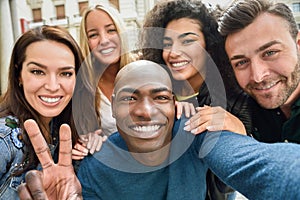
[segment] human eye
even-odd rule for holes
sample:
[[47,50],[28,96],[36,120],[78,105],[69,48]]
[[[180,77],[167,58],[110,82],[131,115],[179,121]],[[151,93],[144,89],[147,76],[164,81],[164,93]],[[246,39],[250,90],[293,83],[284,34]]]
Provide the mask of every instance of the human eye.
[[184,45],[187,45],[194,42],[196,40],[192,39],[186,39],[182,41],[183,46]]
[[157,94],[154,99],[159,102],[164,103],[164,102],[168,102],[173,99],[172,97],[174,96],[167,94]]
[[168,49],[172,47],[172,43],[166,42],[164,42],[163,45],[163,49]]
[[245,67],[248,62],[249,64],[249,60],[247,59],[243,59],[245,60],[240,60],[236,62],[235,61],[232,65],[235,67],[233,68],[241,68]]
[[61,75],[63,77],[72,77],[74,73],[75,72],[68,71],[64,71],[66,72],[62,72]]
[[106,31],[109,33],[117,33],[117,29],[115,28],[111,28]]
[[264,51],[263,57],[269,57],[276,54],[278,51],[273,50],[269,50],[265,52]]
[[132,95],[120,95],[118,99],[119,102],[124,103],[131,103],[135,101],[137,99]]
[[37,69],[34,69],[30,70],[31,73],[35,75],[44,75],[45,73],[41,70]]
[[99,35],[96,33],[91,33],[89,34],[88,35],[88,39],[92,39],[97,37]]

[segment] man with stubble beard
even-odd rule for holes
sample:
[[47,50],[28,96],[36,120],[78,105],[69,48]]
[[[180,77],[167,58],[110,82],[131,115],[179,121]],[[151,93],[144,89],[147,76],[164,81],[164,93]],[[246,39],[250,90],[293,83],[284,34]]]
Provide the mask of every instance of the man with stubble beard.
[[239,84],[252,98],[250,104],[252,112],[253,136],[260,141],[271,143],[278,142],[289,142],[300,143],[300,84],[299,86],[300,76],[299,56],[300,48],[300,35],[292,11],[284,3],[273,3],[267,0],[241,0],[233,2],[224,12],[219,21],[219,30],[222,35],[226,37],[225,48]]

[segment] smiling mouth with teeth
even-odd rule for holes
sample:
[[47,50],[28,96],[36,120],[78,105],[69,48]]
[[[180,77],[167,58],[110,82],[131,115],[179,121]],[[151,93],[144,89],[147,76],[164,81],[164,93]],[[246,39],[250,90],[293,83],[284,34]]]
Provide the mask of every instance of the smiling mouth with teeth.
[[107,54],[111,53],[114,49],[115,48],[110,48],[102,50],[99,52],[102,54]]
[[160,130],[158,129],[162,126],[156,125],[151,125],[149,126],[136,126],[132,127],[133,130],[137,132],[154,132],[158,130]]
[[258,86],[254,86],[251,88],[258,90],[267,90],[271,88],[279,83],[279,81],[275,81],[277,82],[273,82],[268,84],[263,84],[262,86],[256,85]]
[[161,129],[162,125],[146,125],[142,126],[131,126],[130,129],[131,129],[136,133],[132,136],[140,138],[147,139],[154,137],[159,133],[159,129]]
[[61,98],[61,97],[52,98],[46,97],[40,97],[41,100],[47,103],[54,103],[58,102]]
[[186,61],[182,62],[180,62],[172,63],[172,66],[175,67],[181,67],[189,63]]

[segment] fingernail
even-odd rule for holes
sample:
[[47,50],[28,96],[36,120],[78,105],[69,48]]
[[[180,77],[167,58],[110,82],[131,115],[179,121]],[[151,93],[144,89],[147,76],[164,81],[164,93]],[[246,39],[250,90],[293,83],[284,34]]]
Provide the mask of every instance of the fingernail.
[[185,122],[185,125],[189,125],[190,123],[189,119],[188,121]]
[[185,131],[189,131],[190,130],[190,126],[188,125],[183,128]]

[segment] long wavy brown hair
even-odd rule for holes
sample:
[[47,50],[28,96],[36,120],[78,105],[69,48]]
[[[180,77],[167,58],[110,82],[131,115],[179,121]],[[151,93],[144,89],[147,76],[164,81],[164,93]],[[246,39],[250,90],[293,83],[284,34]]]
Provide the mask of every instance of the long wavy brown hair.
[[[44,134],[50,124],[43,124],[39,113],[31,107],[24,95],[23,87],[20,87],[19,83],[19,79],[22,68],[22,65],[25,60],[27,47],[33,43],[47,40],[54,41],[65,45],[73,52],[75,60],[75,72],[77,73],[83,60],[83,57],[79,46],[67,30],[64,29],[57,26],[44,26],[27,31],[22,35],[21,35],[16,42],[12,51],[9,69],[7,91],[1,96],[0,103],[0,117],[4,117],[10,115],[16,117],[18,120],[19,126],[23,132],[22,135],[22,139],[25,144],[24,153],[24,161],[26,160],[24,168],[15,174],[19,174],[30,168],[34,168],[39,163],[25,129],[23,125],[24,121],[28,119],[33,119],[38,123],[43,134],[48,144],[52,141],[51,136],[47,138]],[[70,125],[72,132],[72,140],[74,144],[78,138],[74,124],[72,114],[72,99],[63,111],[52,120],[56,123],[54,127],[59,128],[61,124],[65,123]],[[57,132],[59,130],[51,130]]]

